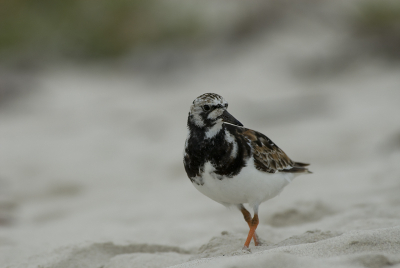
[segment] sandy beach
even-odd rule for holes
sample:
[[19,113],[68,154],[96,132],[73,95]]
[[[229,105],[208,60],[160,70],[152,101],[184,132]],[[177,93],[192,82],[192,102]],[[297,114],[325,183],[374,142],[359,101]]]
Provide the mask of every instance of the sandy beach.
[[[258,37],[246,46],[238,46],[226,55],[213,56],[167,73],[133,71],[125,68],[62,65],[41,69],[27,79],[22,93],[0,107],[0,267],[70,268],[177,267],[358,267],[400,267],[400,66],[374,57],[360,57],[333,74],[324,68],[318,75],[308,74],[316,68],[315,60],[329,59],[332,48],[344,35],[325,25],[314,25],[298,36],[297,30],[310,22],[303,22]],[[277,197],[260,205],[260,222],[257,231],[265,243],[257,248],[251,243],[250,252],[241,250],[249,229],[239,210],[227,209],[198,192],[187,177],[182,164],[182,152],[187,132],[186,127],[187,114],[192,100],[206,92],[216,92],[229,101],[229,111],[247,127],[265,133],[294,160],[310,163],[313,174],[298,177]],[[293,52],[294,45],[299,51]]]

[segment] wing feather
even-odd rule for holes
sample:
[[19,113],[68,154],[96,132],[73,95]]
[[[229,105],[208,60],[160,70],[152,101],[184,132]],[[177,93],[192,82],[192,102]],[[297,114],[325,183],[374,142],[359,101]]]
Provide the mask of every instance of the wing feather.
[[290,159],[283,150],[282,150],[268,138],[268,137],[261,133],[250,129],[242,128],[242,130],[240,134],[244,136],[251,144],[253,151],[254,162],[256,169],[266,172],[271,173],[281,172],[298,173],[310,173],[306,167],[310,164],[307,164],[299,162],[295,162]]

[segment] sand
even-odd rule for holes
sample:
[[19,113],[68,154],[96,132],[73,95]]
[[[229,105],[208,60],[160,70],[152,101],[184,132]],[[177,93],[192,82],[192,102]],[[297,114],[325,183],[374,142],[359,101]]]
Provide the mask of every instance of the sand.
[[[344,38],[337,28],[303,21],[257,37],[253,41],[235,48],[229,55],[213,56],[167,73],[134,71],[121,68],[63,65],[37,71],[24,86],[26,92],[0,105],[0,267],[80,268],[165,267],[372,267],[400,266],[400,67],[375,57],[361,57],[339,72],[310,74],[315,60],[328,58],[335,50],[335,42]],[[241,250],[249,228],[236,209],[229,210],[197,192],[186,176],[182,163],[182,153],[186,132],[186,117],[191,101],[204,92],[217,92],[229,101],[229,111],[246,126],[265,133],[293,159],[311,163],[312,175],[298,177],[277,197],[261,205],[258,232],[264,243],[261,247],[250,246],[251,253]],[[305,23],[312,28],[299,34]]]

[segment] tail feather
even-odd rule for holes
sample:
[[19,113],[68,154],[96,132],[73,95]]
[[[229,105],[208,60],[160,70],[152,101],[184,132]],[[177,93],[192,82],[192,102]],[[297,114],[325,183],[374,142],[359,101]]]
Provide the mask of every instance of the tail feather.
[[293,167],[289,169],[280,170],[280,172],[293,173],[306,173],[311,174],[312,172],[308,170],[307,166],[309,166],[309,164],[308,163],[294,162],[294,167]]
[[311,164],[299,162],[294,162],[296,168],[297,167],[305,167],[310,165]]

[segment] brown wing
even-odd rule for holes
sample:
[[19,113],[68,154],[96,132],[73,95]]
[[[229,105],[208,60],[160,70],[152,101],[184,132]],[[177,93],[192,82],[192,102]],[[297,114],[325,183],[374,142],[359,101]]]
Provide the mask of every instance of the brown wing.
[[254,162],[256,169],[269,173],[282,172],[298,173],[309,172],[307,168],[305,168],[306,164],[292,161],[282,150],[267,137],[261,133],[253,130],[242,128],[244,130],[241,134],[249,140],[253,149]]

